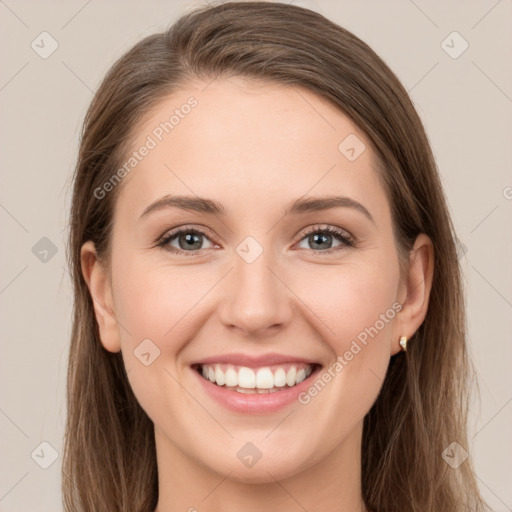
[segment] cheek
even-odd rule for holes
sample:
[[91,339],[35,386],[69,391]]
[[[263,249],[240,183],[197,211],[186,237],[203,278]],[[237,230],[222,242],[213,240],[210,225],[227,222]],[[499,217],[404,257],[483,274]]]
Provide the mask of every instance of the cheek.
[[392,326],[396,315],[394,282],[381,270],[349,265],[323,272],[323,278],[319,281],[318,275],[311,276],[309,284],[304,279],[303,297],[308,289],[307,305],[318,317],[314,328],[321,331],[322,338],[332,353],[332,359],[305,393],[300,402],[311,408],[308,415],[320,424],[335,424],[337,429],[332,431],[332,442],[337,442],[340,433],[347,433],[367,414],[377,397],[383,383],[389,363]]
[[158,345],[162,347],[178,334],[187,322],[189,315],[193,315],[193,306],[197,304],[208,289],[205,283],[201,284],[200,273],[193,273],[183,267],[159,266],[148,265],[142,258],[122,262],[118,265],[117,283],[114,282],[116,315],[119,321],[124,325],[130,333],[130,343],[138,343],[145,338],[150,338]]
[[326,267],[321,270],[301,278],[297,293],[314,314],[311,318],[315,329],[327,345],[332,355],[331,366],[338,360],[341,364],[331,371],[334,389],[353,403],[352,408],[360,406],[366,409],[378,392],[386,373],[389,362],[392,327],[396,317],[396,282],[393,267],[388,266],[389,272],[382,271],[384,267],[377,264],[366,265],[356,264]]
[[[179,411],[188,410],[197,415],[194,400],[186,394],[178,383],[181,377],[176,358],[193,335],[191,328],[191,319],[194,313],[193,307],[212,284],[201,286],[196,283],[197,276],[179,267],[148,265],[143,257],[118,260],[113,277],[115,294],[115,305],[117,321],[127,329],[120,328],[123,355],[129,382],[138,402],[155,424],[167,420],[170,426],[179,424]],[[143,353],[149,353],[149,365],[144,365]],[[162,421],[162,410],[167,411],[167,419]]]
[[331,340],[332,347],[338,349],[337,353],[349,349],[350,341],[358,337],[363,343],[365,330],[376,324],[379,332],[387,333],[396,314],[392,307],[396,299],[396,278],[393,268],[374,262],[366,264],[361,261],[356,263],[350,263],[338,265],[320,266],[308,272],[301,272],[299,277],[293,278],[294,291],[316,318],[315,326],[320,326],[325,338]]

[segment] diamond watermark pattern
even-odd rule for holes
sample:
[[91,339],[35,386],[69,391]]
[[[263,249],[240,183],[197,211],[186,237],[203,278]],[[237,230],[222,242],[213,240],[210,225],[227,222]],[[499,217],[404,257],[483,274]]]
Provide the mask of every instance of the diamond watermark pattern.
[[442,453],[442,457],[448,465],[450,465],[453,469],[457,469],[468,457],[468,453],[461,445],[456,442],[452,442]]
[[441,48],[453,59],[457,59],[466,51],[470,44],[456,31],[452,31],[441,43]]
[[32,248],[32,252],[41,262],[46,263],[57,253],[57,248],[53,242],[46,237],[42,237]]
[[248,442],[237,452],[237,456],[242,463],[249,468],[252,468],[262,457],[262,453],[252,442]]
[[59,45],[57,41],[47,32],[43,31],[31,42],[31,47],[42,59],[46,59],[50,57],[57,49]]
[[252,237],[248,236],[237,246],[236,251],[247,263],[252,263],[262,254],[263,250],[262,246]]
[[134,349],[134,356],[146,366],[151,365],[160,355],[160,350],[156,344],[149,339],[145,339]]
[[47,469],[57,460],[58,456],[58,452],[47,442],[43,440],[31,453],[31,458],[43,469]]
[[354,134],[350,134],[339,144],[338,149],[349,161],[354,161],[364,152],[366,148],[364,143]]

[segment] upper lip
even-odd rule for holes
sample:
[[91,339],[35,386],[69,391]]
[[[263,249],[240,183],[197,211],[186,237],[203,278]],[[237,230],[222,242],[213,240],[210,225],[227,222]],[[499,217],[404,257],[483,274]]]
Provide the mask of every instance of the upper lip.
[[285,363],[300,363],[312,365],[321,364],[311,359],[277,353],[270,353],[259,355],[252,355],[240,353],[230,353],[228,354],[221,354],[202,359],[191,364],[206,364],[221,363],[249,367],[259,367],[282,364]]

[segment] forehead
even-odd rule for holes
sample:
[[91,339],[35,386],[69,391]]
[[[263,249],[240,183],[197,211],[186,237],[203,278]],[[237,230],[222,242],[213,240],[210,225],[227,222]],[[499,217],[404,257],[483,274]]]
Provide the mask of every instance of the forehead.
[[264,199],[266,208],[274,202],[277,207],[301,196],[340,193],[377,205],[386,200],[377,175],[374,153],[366,136],[349,118],[327,100],[303,88],[238,78],[225,78],[206,82],[190,83],[156,105],[135,129],[132,150],[137,151],[144,146],[149,147],[125,176],[119,202],[131,205],[130,209],[139,211],[151,201],[168,193],[193,194],[210,197],[224,203],[231,198],[244,198],[244,204],[256,208]]

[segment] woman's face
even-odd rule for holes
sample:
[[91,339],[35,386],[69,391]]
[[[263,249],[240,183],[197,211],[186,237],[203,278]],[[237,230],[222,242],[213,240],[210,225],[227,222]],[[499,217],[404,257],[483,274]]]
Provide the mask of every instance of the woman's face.
[[[363,420],[379,393],[391,355],[399,351],[398,337],[413,334],[412,324],[406,324],[400,309],[407,293],[399,284],[398,258],[393,236],[389,202],[374,170],[376,162],[367,138],[347,117],[326,101],[303,89],[236,79],[218,79],[212,82],[190,85],[160,104],[137,130],[135,148],[137,162],[122,180],[122,191],[116,203],[112,236],[111,273],[103,288],[98,276],[92,289],[96,301],[104,302],[105,309],[97,309],[103,346],[113,352],[121,350],[130,382],[137,399],[154,424],[158,450],[176,451],[207,469],[248,483],[283,478],[312,466],[351,440],[356,448]],[[251,394],[227,389],[204,378],[195,368],[208,360],[205,373],[241,386]],[[196,206],[204,199],[206,206],[179,208],[187,202],[150,208],[157,200],[185,195]],[[346,198],[325,208],[303,207],[303,202],[330,197]],[[280,391],[255,393],[253,376],[261,390],[270,385]],[[222,213],[208,211],[214,203],[222,206]],[[295,373],[307,379],[293,387]],[[176,235],[158,245],[168,234],[188,230]]]

